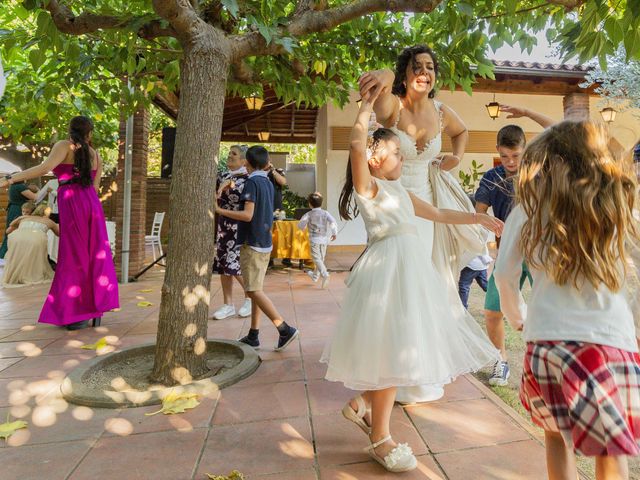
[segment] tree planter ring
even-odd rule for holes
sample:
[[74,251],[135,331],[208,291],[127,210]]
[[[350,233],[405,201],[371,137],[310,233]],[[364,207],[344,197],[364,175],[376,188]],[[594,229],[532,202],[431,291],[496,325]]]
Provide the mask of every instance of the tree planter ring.
[[128,386],[122,377],[114,376],[105,373],[120,367],[126,370],[128,363],[154,356],[155,344],[150,344],[126,348],[121,351],[98,357],[75,368],[64,380],[61,389],[64,399],[73,404],[99,408],[126,408],[160,404],[166,394],[175,392],[195,393],[201,396],[215,398],[220,390],[250,376],[259,367],[261,359],[253,348],[245,344],[235,341],[216,339],[207,341],[207,355],[226,359],[226,366],[217,374],[188,384],[166,387],[152,385],[145,389],[136,389]]

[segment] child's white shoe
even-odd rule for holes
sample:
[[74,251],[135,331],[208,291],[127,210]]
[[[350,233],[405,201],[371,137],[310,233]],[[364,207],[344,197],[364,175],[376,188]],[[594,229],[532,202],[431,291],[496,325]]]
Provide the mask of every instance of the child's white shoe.
[[381,440],[372,444],[363,450],[367,453],[387,470],[394,473],[405,472],[417,468],[417,460],[413,453],[411,448],[405,443],[399,444],[394,448],[383,458],[377,455],[374,449],[393,438],[390,435]]
[[328,288],[330,277],[328,273],[327,275],[322,277],[321,286],[322,289],[324,289]]
[[242,306],[238,311],[238,315],[241,317],[247,317],[251,315],[252,303],[250,298],[246,298]]
[[314,283],[318,281],[319,277],[315,272],[311,270],[307,270],[306,272],[307,274],[311,279]]

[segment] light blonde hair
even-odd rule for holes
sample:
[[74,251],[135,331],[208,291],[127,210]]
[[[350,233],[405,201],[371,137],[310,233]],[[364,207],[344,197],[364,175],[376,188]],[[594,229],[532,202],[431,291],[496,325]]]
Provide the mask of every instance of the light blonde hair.
[[609,136],[605,126],[589,120],[581,121],[565,121],[549,128],[531,142],[523,154],[517,184],[517,198],[528,218],[522,230],[521,246],[526,262],[532,267],[543,270],[559,285],[571,284],[578,289],[582,278],[597,288],[602,284],[615,292],[622,287],[627,266],[627,242],[638,242],[638,229],[633,214],[636,186],[636,179],[627,162],[612,152],[609,146]]
[[28,201],[30,202],[26,202],[22,205],[21,210],[28,210],[30,213],[31,215],[36,208],[36,206],[34,202]]
[[44,204],[39,204],[32,213],[33,216],[47,216],[47,211],[49,207],[48,206]]

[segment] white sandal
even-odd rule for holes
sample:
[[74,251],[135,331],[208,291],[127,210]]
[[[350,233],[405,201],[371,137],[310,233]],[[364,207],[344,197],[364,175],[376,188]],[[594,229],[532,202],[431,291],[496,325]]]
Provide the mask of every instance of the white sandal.
[[364,421],[364,417],[366,413],[372,411],[366,408],[366,405],[362,397],[359,394],[355,399],[357,406],[357,411],[351,407],[351,400],[343,407],[342,412],[343,416],[348,420],[352,422],[358,426],[365,434],[370,435],[371,431],[370,426]]
[[395,473],[410,471],[417,468],[417,460],[413,453],[411,448],[405,443],[399,444],[388,453],[383,459],[376,454],[375,448],[392,439],[390,435],[377,442],[370,444],[371,445],[363,450],[367,453],[375,460],[379,463],[388,471]]

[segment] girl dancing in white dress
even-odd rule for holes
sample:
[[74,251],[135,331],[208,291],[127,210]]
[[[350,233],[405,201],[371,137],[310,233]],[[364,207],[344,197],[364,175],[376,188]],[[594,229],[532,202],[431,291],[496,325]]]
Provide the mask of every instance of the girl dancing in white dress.
[[[348,280],[349,291],[332,340],[325,349],[321,361],[328,363],[326,378],[332,381],[340,381],[348,388],[365,392],[345,405],[342,413],[369,435],[370,443],[367,452],[388,470],[394,472],[416,469],[417,462],[408,444],[396,445],[389,433],[389,422],[397,387],[446,383],[459,375],[478,369],[498,359],[499,353],[466,310],[449,304],[444,286],[430,259],[424,253],[413,218],[417,215],[428,220],[457,224],[480,224],[500,235],[503,223],[487,215],[438,209],[407,192],[400,182],[402,161],[398,136],[389,129],[376,129],[367,155],[367,128],[377,93],[373,90],[364,99],[352,133],[347,180],[340,199],[340,213],[345,220],[362,213],[369,239],[368,248],[356,264]],[[442,302],[426,301],[425,292],[430,292],[431,298],[443,298]],[[355,197],[356,207],[351,206],[351,197]]]

